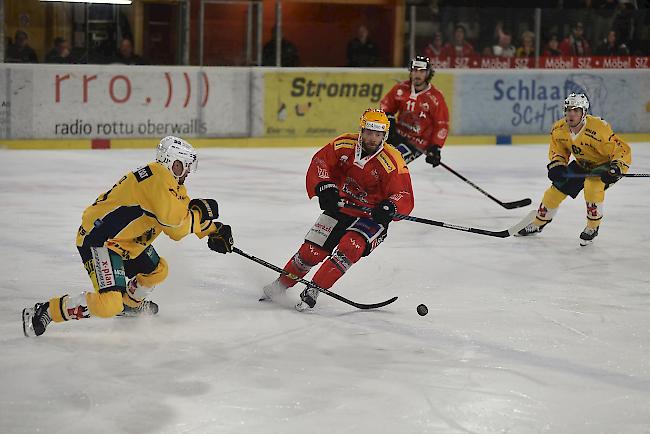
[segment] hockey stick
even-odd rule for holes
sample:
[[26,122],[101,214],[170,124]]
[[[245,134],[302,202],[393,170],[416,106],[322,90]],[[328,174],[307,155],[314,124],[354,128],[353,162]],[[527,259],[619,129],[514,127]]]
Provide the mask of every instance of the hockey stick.
[[394,297],[388,300],[378,303],[368,304],[358,303],[350,300],[334,292],[324,288],[322,288],[310,281],[294,275],[275,265],[247,253],[235,247],[233,247],[232,251],[244,257],[268,268],[273,270],[309,287],[315,288],[320,292],[359,309],[373,309],[382,307],[392,303],[398,299],[398,297]]
[[444,163],[441,162],[440,165],[450,172],[455,175],[468,184],[489,198],[503,207],[507,209],[511,209],[518,208],[530,205],[532,202],[530,198],[526,198],[521,200],[510,202],[503,202],[493,196],[471,181],[460,174]]
[[[585,173],[587,174],[579,173],[569,173],[564,176],[567,178],[578,178],[597,177],[601,177],[600,173]],[[623,177],[650,177],[650,174],[640,173],[624,173],[626,174],[621,174],[616,176]]]
[[[537,211],[530,211],[520,222],[508,229],[500,231],[493,231],[470,227],[466,227],[428,219],[405,215],[397,213],[394,217],[400,220],[405,220],[452,229],[467,232],[502,238],[506,238],[517,233],[529,224],[533,219]],[[368,213],[372,211],[370,208],[364,207],[349,203],[345,203],[345,207],[364,211]]]

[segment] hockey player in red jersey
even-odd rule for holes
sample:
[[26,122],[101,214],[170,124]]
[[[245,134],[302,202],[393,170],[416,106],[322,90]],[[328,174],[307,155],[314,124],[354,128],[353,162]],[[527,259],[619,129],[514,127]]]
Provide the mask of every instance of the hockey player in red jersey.
[[187,176],[197,168],[197,154],[191,145],[179,137],[167,136],[159,142],[155,161],[125,175],[109,190],[101,195],[84,211],[76,240],[78,250],[94,289],[74,295],[57,296],[23,311],[23,328],[25,336],[41,336],[52,320],[56,323],[92,317],[110,318],[116,315],[133,316],[158,313],[158,306],[147,298],[155,287],[166,279],[168,272],[167,261],[158,255],[151,243],[162,233],[177,241],[193,232],[199,238],[208,237],[208,248],[221,253],[232,252],[233,240],[230,226],[218,222],[218,205],[215,199],[190,199],[184,184]]
[[[399,151],[386,143],[390,124],[386,115],[382,110],[368,109],[362,115],[358,134],[349,133],[341,135],[319,150],[313,157],[306,176],[306,190],[309,198],[318,197],[320,207],[323,212],[306,236],[303,244],[285,266],[283,270],[302,278],[316,265],[324,261],[313,277],[313,282],[322,288],[330,288],[360,258],[369,254],[386,238],[388,227],[396,213],[409,215],[414,205],[410,174]],[[283,293],[297,282],[286,275],[264,287],[264,298],[270,298]],[[298,310],[315,307],[318,289],[308,287],[300,295],[302,302],[297,306]],[[352,208],[344,207],[346,203],[371,208],[371,214]]]
[[426,162],[435,167],[439,165],[441,160],[441,149],[444,145],[448,135],[449,123],[449,112],[443,94],[434,86],[430,82],[434,74],[429,58],[422,56],[417,56],[409,62],[409,80],[396,84],[384,97],[380,102],[380,107],[392,118],[391,133],[388,142],[397,148],[402,154],[405,161],[409,163],[424,153],[426,157]]

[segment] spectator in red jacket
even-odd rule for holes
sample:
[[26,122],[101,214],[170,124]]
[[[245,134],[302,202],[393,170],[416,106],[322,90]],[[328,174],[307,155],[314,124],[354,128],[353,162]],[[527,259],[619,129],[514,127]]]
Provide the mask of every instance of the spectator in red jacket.
[[438,58],[442,57],[443,49],[443,42],[442,33],[437,30],[434,34],[433,40],[424,48],[423,53],[424,51],[424,56],[430,59]]
[[475,55],[475,51],[472,45],[465,40],[466,33],[465,26],[458,24],[455,28],[453,41],[444,45],[442,52],[442,57],[470,57]]
[[592,53],[590,47],[583,35],[584,29],[582,22],[577,22],[572,30],[572,34],[566,38],[560,43],[559,48],[563,56],[588,56]]
[[602,56],[625,56],[629,55],[629,50],[625,44],[617,42],[617,35],[615,30],[610,30],[607,34],[607,36],[597,48],[595,54]]

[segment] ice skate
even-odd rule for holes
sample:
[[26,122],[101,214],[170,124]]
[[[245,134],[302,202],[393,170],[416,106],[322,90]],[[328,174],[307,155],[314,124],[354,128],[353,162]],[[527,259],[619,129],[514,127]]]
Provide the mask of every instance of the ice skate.
[[46,328],[52,320],[48,312],[49,302],[44,303],[38,303],[32,308],[24,308],[22,314],[24,335],[27,337],[33,337],[42,335],[45,331]]
[[308,308],[313,308],[316,304],[317,299],[319,292],[318,288],[311,287],[307,287],[300,293],[301,302],[295,305],[296,310],[300,311],[304,311]]
[[282,284],[279,279],[277,279],[263,287],[262,293],[258,301],[272,301],[272,300],[282,296],[286,293],[287,287]]
[[584,247],[585,246],[592,244],[594,239],[598,234],[599,227],[594,228],[586,227],[585,228],[580,235],[580,246]]
[[157,314],[159,309],[158,305],[154,302],[149,300],[143,300],[138,307],[133,308],[125,304],[122,312],[116,315],[122,317],[131,317],[148,316],[152,316]]
[[533,222],[532,222],[525,227],[515,234],[515,236],[527,236],[536,235],[542,232],[543,228],[549,223],[545,223],[541,225],[537,225]]

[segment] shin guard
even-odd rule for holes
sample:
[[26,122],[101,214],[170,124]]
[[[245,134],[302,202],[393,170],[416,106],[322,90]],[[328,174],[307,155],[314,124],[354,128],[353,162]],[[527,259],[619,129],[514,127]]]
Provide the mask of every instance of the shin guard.
[[[298,277],[302,278],[310,271],[312,267],[324,260],[327,256],[327,252],[322,248],[310,242],[304,242],[299,249],[299,250],[287,263],[284,267],[284,270]],[[289,277],[284,275],[279,278],[281,284],[287,287],[293,287],[297,282]]]
[[343,237],[333,254],[323,264],[314,276],[313,282],[319,286],[326,289],[331,288],[338,279],[355,263],[361,258],[366,248],[366,240],[361,234],[354,232],[347,232]]

